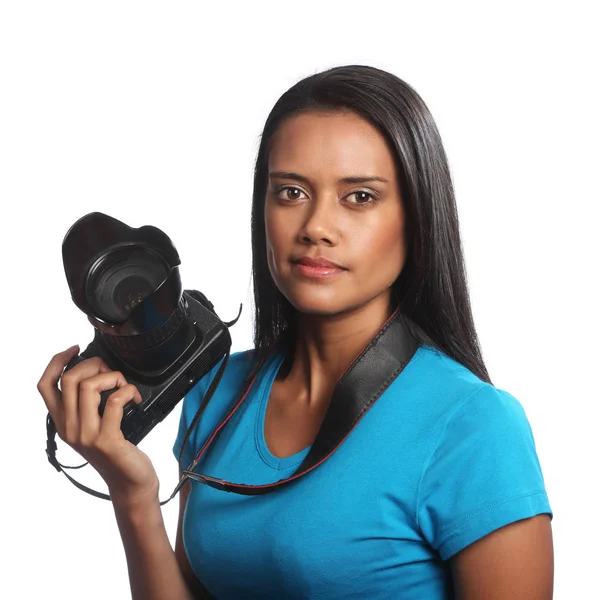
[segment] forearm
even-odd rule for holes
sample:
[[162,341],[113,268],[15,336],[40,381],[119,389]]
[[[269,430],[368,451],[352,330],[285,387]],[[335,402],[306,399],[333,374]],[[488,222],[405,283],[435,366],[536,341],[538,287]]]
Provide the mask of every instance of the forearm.
[[193,600],[193,596],[187,585],[166,532],[158,497],[135,502],[113,498],[113,505],[118,525],[126,554],[131,590],[133,600]]

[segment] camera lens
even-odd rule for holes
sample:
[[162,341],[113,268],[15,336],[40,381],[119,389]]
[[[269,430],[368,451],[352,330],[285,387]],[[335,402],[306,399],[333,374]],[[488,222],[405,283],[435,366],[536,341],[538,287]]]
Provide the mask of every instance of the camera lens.
[[124,246],[104,255],[90,268],[85,287],[86,296],[98,317],[114,323],[124,322],[129,316],[134,308],[157,289],[169,275],[169,269],[162,257],[148,248],[140,247]]

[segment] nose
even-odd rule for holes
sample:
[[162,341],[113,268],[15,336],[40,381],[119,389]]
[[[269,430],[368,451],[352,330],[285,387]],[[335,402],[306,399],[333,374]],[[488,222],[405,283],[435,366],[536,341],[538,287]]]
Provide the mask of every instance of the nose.
[[334,198],[322,197],[312,201],[309,205],[303,224],[298,234],[299,241],[305,243],[335,245],[337,244],[339,236],[338,224],[336,214],[337,200]]

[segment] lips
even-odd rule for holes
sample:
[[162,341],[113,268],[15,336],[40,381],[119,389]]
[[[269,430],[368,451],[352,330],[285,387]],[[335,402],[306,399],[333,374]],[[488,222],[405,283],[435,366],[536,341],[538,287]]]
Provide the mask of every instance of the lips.
[[306,280],[318,281],[333,280],[348,270],[335,262],[322,257],[316,258],[306,257],[302,257],[291,262],[293,271],[302,278]]
[[321,258],[302,257],[298,259],[293,261],[294,263],[318,269],[346,269],[339,264],[332,261],[321,257]]

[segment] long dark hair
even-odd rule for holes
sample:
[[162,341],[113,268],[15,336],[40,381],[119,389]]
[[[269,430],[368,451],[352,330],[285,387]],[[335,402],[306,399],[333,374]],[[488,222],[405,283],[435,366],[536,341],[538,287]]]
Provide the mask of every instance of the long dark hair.
[[290,344],[295,334],[295,309],[277,288],[271,276],[267,263],[264,208],[268,177],[268,158],[273,135],[284,120],[300,112],[350,110],[368,121],[381,132],[391,145],[400,179],[400,191],[406,214],[407,256],[402,272],[392,287],[401,309],[417,326],[412,332],[420,343],[432,346],[464,365],[484,381],[491,383],[482,355],[473,320],[453,185],[447,159],[438,130],[431,114],[420,95],[409,85],[395,75],[371,66],[349,65],[335,67],[302,79],[281,96],[269,114],[262,133],[255,167],[251,223],[252,235],[254,300],[255,304],[254,345],[259,357],[263,357],[277,339]]

